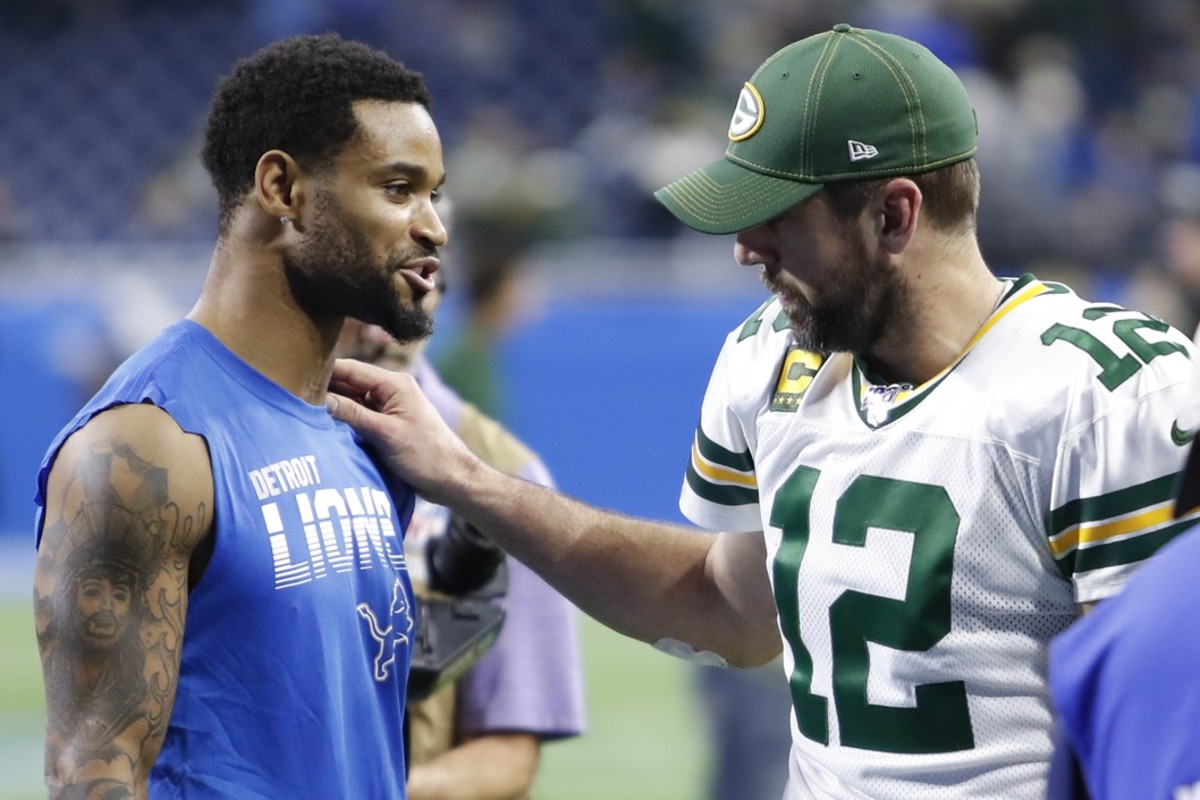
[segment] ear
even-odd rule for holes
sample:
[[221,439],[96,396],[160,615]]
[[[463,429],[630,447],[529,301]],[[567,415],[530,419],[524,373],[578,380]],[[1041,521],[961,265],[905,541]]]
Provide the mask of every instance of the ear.
[[919,187],[909,178],[896,178],[887,183],[877,198],[878,229],[881,245],[891,254],[898,254],[905,250],[915,234],[920,218],[923,197]]
[[280,150],[269,150],[261,156],[256,166],[254,187],[256,199],[266,215],[275,219],[287,218],[298,228],[309,190],[309,178],[290,155]]

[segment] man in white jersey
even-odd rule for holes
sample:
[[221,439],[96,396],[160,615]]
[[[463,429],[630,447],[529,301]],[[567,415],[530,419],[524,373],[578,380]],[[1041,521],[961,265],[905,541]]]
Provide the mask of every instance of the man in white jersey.
[[680,506],[714,536],[611,514],[502,476],[479,463],[442,427],[410,382],[358,363],[338,362],[333,375],[333,411],[375,443],[390,466],[431,497],[457,509],[592,615],[624,633],[701,660],[751,666],[782,651],[794,706],[787,798],[1042,798],[1053,740],[1046,676],[1047,644],[1087,606],[1118,592],[1137,565],[1191,521],[1172,519],[1172,493],[1189,438],[1174,421],[1189,403],[1191,343],[1162,322],[1109,304],[1088,303],[1060,284],[993,277],[976,243],[976,121],[959,78],[924,47],[903,38],[841,24],[771,55],[740,91],[722,159],[660,190],[656,197],[687,225],[710,234],[736,234],[736,261],[759,270],[773,295],[727,337],[706,394]]

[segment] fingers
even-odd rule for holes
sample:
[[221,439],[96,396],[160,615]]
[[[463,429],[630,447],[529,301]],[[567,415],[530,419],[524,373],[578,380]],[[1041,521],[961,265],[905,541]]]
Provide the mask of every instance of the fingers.
[[335,360],[331,380],[331,386],[340,386],[347,390],[348,395],[365,396],[368,392],[379,387],[396,374],[376,366],[352,359],[344,359],[340,358]]
[[365,439],[380,447],[388,449],[389,426],[394,423],[391,418],[352,398],[332,392],[327,393],[326,406],[332,418],[348,425]]
[[370,409],[386,413],[392,410],[406,407],[419,392],[411,375],[393,371],[352,359],[336,359],[330,379],[329,387],[331,391],[356,401]]
[[343,422],[360,431],[367,415],[367,409],[356,400],[344,395],[331,391],[326,396],[326,407],[333,418]]

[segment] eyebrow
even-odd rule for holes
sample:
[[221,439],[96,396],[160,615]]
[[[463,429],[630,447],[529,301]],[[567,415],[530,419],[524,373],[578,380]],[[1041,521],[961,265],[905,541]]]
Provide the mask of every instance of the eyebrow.
[[[372,171],[371,176],[374,178],[388,175],[401,174],[409,176],[420,182],[428,180],[428,171],[423,165],[402,161],[396,161]],[[439,187],[445,183],[446,178],[444,173],[437,185]]]

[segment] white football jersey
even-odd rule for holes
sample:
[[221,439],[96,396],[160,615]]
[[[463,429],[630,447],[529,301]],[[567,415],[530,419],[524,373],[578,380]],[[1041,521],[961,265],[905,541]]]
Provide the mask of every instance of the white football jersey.
[[1118,592],[1135,566],[1195,519],[1173,520],[1173,495],[1191,436],[1175,422],[1192,398],[1192,342],[1160,321],[1116,306],[1085,302],[1065,287],[1026,276],[1013,282],[997,309],[955,362],[922,386],[876,386],[851,354],[825,356],[798,350],[777,299],[770,300],[727,338],[707,389],[680,508],[695,523],[714,530],[764,532],[793,705],[789,800],[804,798],[1043,798],[1052,745],[1052,716],[1047,694],[1047,644],[1076,618],[1076,603],[1099,600]]

